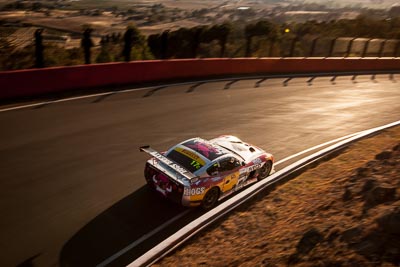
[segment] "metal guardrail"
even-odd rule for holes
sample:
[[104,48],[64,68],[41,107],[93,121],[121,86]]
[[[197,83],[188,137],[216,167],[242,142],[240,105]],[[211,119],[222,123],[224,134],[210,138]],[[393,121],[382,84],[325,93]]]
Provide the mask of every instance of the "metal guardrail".
[[190,223],[165,240],[131,263],[127,267],[146,266],[153,264],[170,252],[175,249],[191,237],[220,218],[239,206],[249,200],[262,191],[273,185],[297,174],[310,164],[315,163],[326,158],[336,152],[338,152],[347,147],[354,142],[358,140],[376,133],[383,130],[400,125],[400,120],[392,123],[382,126],[363,131],[351,137],[326,148],[302,159],[288,166],[265,179],[246,189],[230,199],[222,203],[218,206]]

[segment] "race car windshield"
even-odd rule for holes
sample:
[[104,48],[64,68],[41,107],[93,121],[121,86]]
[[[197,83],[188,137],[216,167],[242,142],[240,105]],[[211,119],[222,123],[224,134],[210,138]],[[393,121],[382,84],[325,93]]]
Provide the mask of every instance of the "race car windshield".
[[222,148],[207,142],[207,141],[199,139],[192,139],[182,144],[185,146],[199,153],[211,161],[217,158],[226,153]]
[[181,152],[179,152],[176,150],[172,150],[167,156],[167,157],[183,167],[188,170],[188,171],[193,173],[202,167],[203,167],[203,162],[199,162],[199,161],[192,158],[186,155]]

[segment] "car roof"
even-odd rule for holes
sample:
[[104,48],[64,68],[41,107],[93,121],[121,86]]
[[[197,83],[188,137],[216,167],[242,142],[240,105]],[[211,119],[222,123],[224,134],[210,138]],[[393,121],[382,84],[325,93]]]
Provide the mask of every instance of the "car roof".
[[212,161],[222,156],[230,153],[229,151],[222,147],[216,144],[204,139],[197,137],[182,142],[179,144],[181,147],[188,148],[208,161]]

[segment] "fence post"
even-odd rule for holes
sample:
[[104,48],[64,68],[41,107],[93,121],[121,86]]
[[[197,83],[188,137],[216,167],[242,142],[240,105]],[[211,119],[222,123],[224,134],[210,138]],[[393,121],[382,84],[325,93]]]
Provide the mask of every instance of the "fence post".
[[161,59],[167,59],[168,45],[169,34],[169,30],[165,30],[161,35],[161,49],[160,53],[161,55]]
[[317,42],[319,39],[318,37],[314,39],[311,46],[310,55],[308,56],[312,57],[314,54],[315,49]]
[[356,38],[358,37],[354,38],[353,38],[349,41],[346,53],[346,56],[344,57],[349,57],[352,47],[354,40],[358,39]]
[[380,48],[378,55],[379,58],[383,56],[384,49],[387,41],[387,39],[386,39],[381,43]]
[[296,43],[298,42],[298,37],[295,37],[292,41],[290,52],[289,57],[293,57]]
[[250,57],[251,52],[252,40],[252,36],[247,36],[246,39],[246,44],[245,57]]
[[132,46],[132,40],[133,30],[132,28],[128,28],[125,33],[124,36],[124,46],[123,51],[124,59],[127,63],[128,62],[130,61],[130,57]]
[[338,38],[337,36],[336,38],[332,39],[329,52],[328,57],[332,57],[336,42]]
[[367,53],[369,45],[369,44],[372,39],[368,39],[365,44],[364,47],[361,57],[365,57]]
[[193,36],[192,49],[192,58],[197,58],[198,50],[200,44],[201,38],[200,40],[203,29],[201,28],[197,28],[199,29],[196,29]]
[[274,47],[275,42],[275,38],[272,38],[270,41],[269,53],[269,57],[272,57],[272,55]]
[[399,41],[398,39],[397,44],[394,50],[394,55],[392,56],[397,57],[398,56],[400,48],[400,39]]
[[81,46],[83,47],[84,51],[85,60],[85,64],[90,64],[91,62],[91,47],[93,47],[93,43],[91,39],[91,35],[92,29],[88,28],[89,29],[85,29],[81,42]]
[[44,67],[43,50],[44,50],[43,43],[43,36],[42,38],[43,29],[37,29],[34,34],[35,40],[35,67],[38,68],[42,68]]

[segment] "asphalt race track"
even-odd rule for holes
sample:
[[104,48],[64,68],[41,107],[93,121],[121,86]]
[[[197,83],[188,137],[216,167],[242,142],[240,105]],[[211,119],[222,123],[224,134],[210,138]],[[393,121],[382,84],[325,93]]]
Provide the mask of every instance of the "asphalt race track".
[[[0,112],[0,171],[0,225],[0,266],[15,266],[19,264],[32,264],[36,266],[92,266],[98,264],[185,210],[160,199],[146,188],[143,176],[143,168],[147,155],[139,152],[138,147],[148,144],[161,152],[177,142],[192,137],[212,138],[222,134],[236,135],[273,153],[278,160],[318,144],[359,131],[400,120],[400,75],[395,75],[393,80],[387,75],[377,75],[374,80],[369,76],[344,76],[331,81],[331,77],[317,78],[308,83],[309,78],[294,78],[284,83],[285,78],[269,79],[256,86],[257,80],[228,81],[161,87],[157,90],[140,90],[127,93],[113,94],[4,112]],[[170,225],[164,233],[155,236],[156,242],[201,212],[194,210]],[[139,243],[134,253],[143,253],[144,247]],[[127,255],[124,264],[132,260]]]

